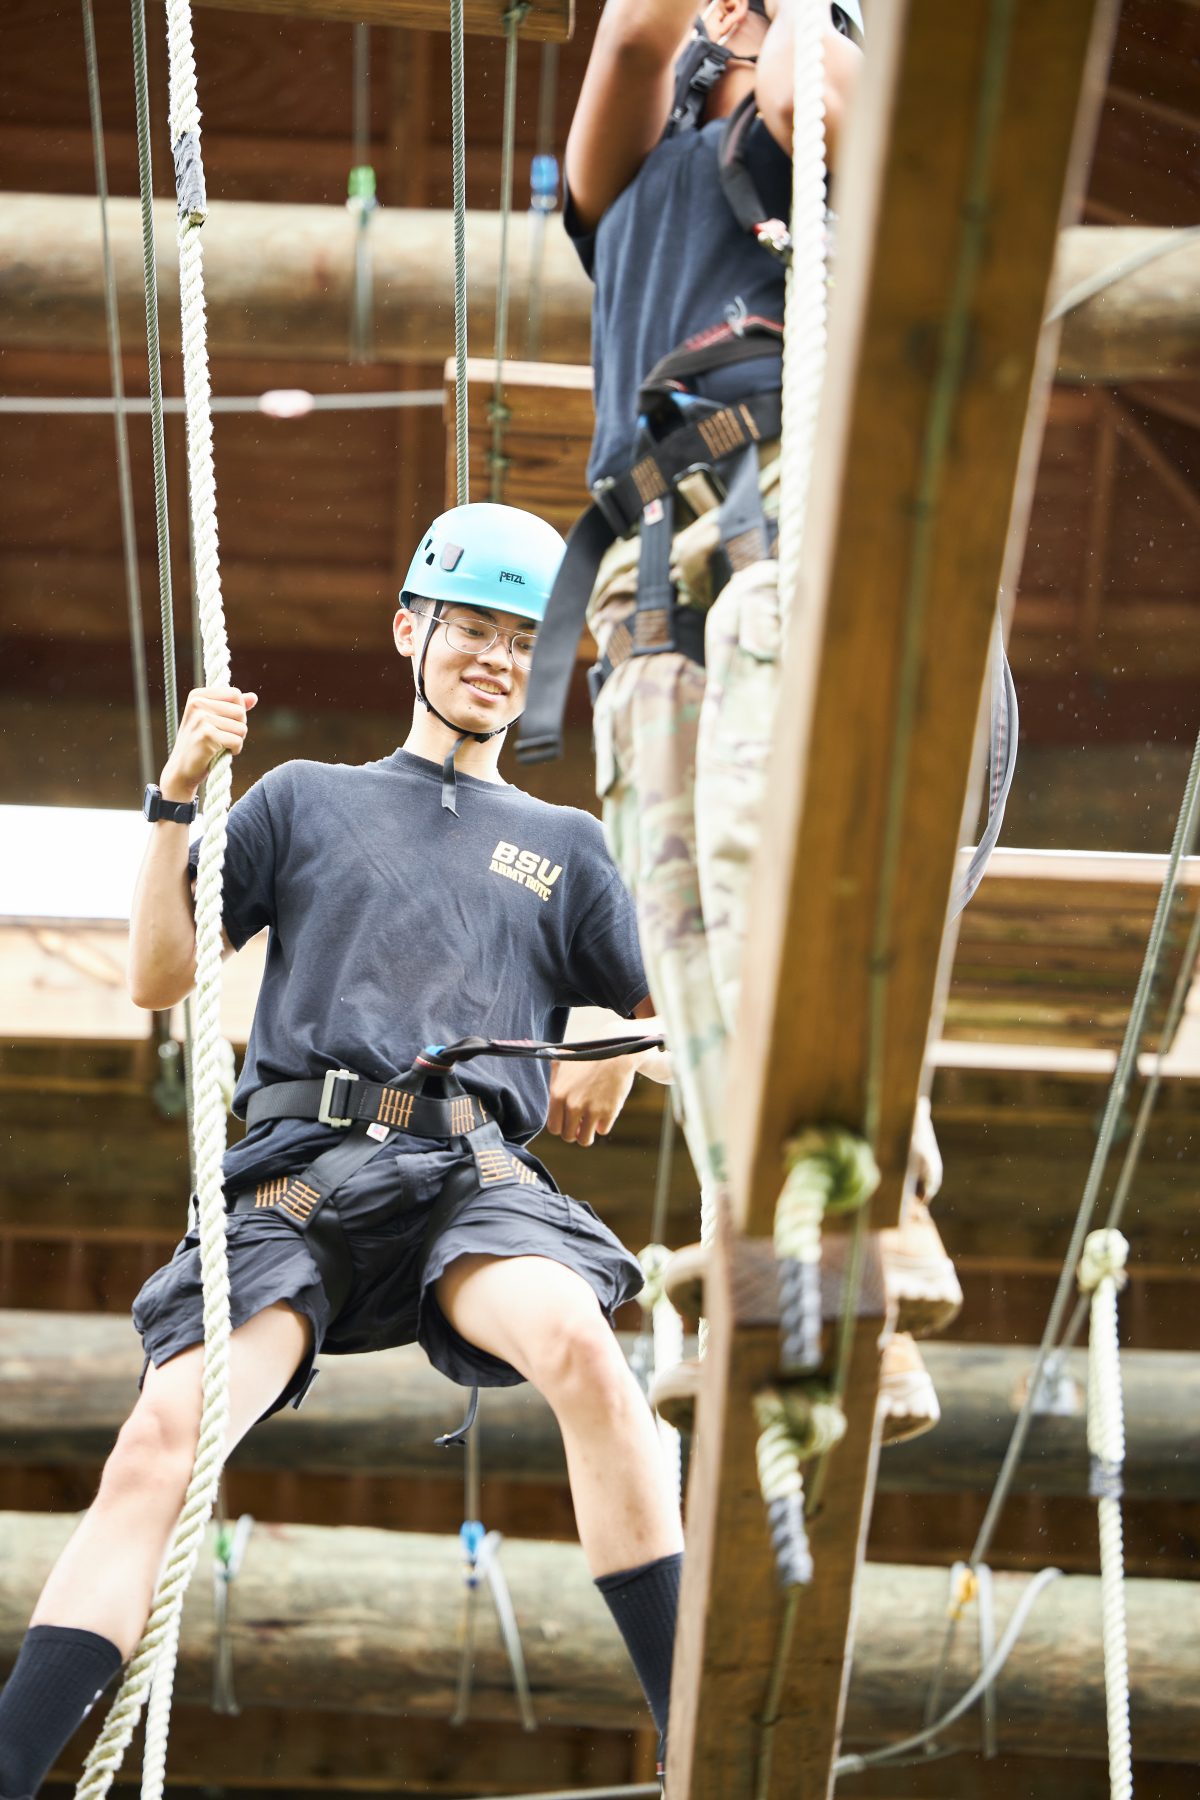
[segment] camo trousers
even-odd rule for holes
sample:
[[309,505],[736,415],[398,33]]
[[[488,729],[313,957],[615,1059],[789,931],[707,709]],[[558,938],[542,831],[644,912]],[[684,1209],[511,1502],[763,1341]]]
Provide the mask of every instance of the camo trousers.
[[[748,891],[778,687],[779,618],[776,563],[765,560],[740,569],[715,596],[709,569],[718,538],[715,512],[707,512],[675,534],[671,569],[680,602],[706,609],[706,670],[674,651],[626,660],[615,669],[599,695],[594,722],[597,785],[610,851],[636,899],[641,946],[653,1000],[668,1034],[686,1136],[707,1207],[716,1204],[728,1181],[724,1125],[726,1043],[736,1010]],[[636,593],[637,539],[613,545],[599,569],[589,608],[589,624],[602,650],[615,626],[630,617]],[[777,511],[779,462],[774,445],[760,453],[760,489],[768,518]]]

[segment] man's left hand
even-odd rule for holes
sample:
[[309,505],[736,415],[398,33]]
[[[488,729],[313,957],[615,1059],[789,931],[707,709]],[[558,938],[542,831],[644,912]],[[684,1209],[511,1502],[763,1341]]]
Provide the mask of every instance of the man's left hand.
[[640,1053],[596,1062],[557,1062],[552,1065],[549,1111],[545,1128],[566,1142],[588,1147],[593,1144],[597,1135],[605,1135],[610,1131],[628,1096],[642,1058]]

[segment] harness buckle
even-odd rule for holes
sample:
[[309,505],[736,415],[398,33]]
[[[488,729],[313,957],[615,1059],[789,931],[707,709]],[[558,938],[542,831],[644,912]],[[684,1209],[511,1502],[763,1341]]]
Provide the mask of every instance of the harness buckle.
[[347,1098],[334,1092],[338,1082],[353,1083],[358,1082],[360,1078],[357,1074],[346,1069],[328,1071],[325,1076],[321,1099],[317,1115],[318,1121],[334,1128],[343,1129],[349,1128],[354,1122],[352,1117],[334,1115],[333,1108],[335,1098],[340,1105],[347,1105]]

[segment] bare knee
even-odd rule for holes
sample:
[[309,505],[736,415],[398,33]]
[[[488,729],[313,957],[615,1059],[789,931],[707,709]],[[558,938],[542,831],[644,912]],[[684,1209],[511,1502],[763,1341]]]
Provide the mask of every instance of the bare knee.
[[597,1306],[590,1314],[585,1307],[554,1323],[531,1349],[531,1378],[557,1413],[586,1414],[594,1417],[620,1415],[639,1394],[615,1337]]
[[144,1392],[120,1432],[101,1479],[98,1505],[119,1505],[130,1501],[142,1507],[160,1506],[174,1511],[182,1501],[193,1466],[198,1435],[198,1400],[190,1405],[188,1396]]

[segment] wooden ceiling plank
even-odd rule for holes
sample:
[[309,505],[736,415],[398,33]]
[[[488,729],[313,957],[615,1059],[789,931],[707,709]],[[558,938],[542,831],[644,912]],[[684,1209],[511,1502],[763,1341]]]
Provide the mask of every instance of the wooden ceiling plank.
[[1105,395],[1105,408],[1111,419],[1113,427],[1130,443],[1142,460],[1172,496],[1194,528],[1200,530],[1200,493],[1187,476],[1125,404],[1116,396]]
[[[896,1223],[943,952],[943,939],[998,590],[1017,568],[1048,391],[1050,344],[1040,334],[1063,203],[1075,205],[1117,13],[1109,3],[1049,19],[1037,5],[1018,5],[1002,49],[990,42],[986,12],[948,16],[896,5],[877,22],[841,170],[839,265],[800,574],[772,761],[779,774],[752,885],[741,1010],[730,1058],[730,1191],[735,1224],[750,1237],[770,1237],[788,1137],[801,1126],[831,1119],[871,1134],[884,1179],[871,1211],[875,1227]],[[764,1379],[762,1334],[738,1308],[732,1253],[715,1255],[705,1295],[713,1314],[688,1497],[688,1538],[672,1694],[669,1783],[686,1800],[749,1795],[821,1800],[831,1792],[848,1685],[856,1589],[875,1477],[878,1321],[852,1327],[845,1438],[828,1461],[822,1503],[811,1523],[815,1578],[800,1598],[798,1641],[785,1661],[765,1529],[746,1492],[754,1484],[746,1392]],[[988,112],[984,97],[999,66],[1039,68],[1038,104],[1015,82]],[[898,743],[902,674],[907,666],[921,705],[910,743]],[[955,362],[941,334],[969,307],[972,355]],[[936,407],[949,408],[953,457],[930,447]],[[760,1722],[776,1673],[783,1672],[771,1753]],[[986,247],[963,223],[987,210]],[[891,892],[880,891],[889,842],[895,846]],[[875,944],[876,912],[885,907],[886,943]],[[882,956],[888,971],[885,996],[872,977]]]

